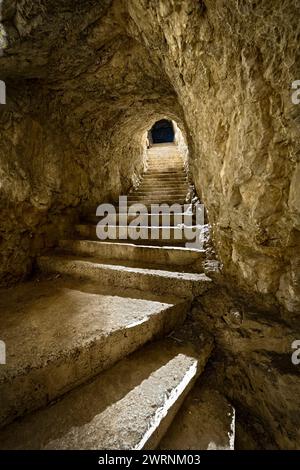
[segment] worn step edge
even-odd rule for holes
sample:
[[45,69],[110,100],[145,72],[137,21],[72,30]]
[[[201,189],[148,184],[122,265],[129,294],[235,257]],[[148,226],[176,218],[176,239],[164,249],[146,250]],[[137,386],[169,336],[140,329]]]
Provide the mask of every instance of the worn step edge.
[[113,259],[137,261],[162,265],[171,265],[186,266],[194,264],[201,265],[201,270],[205,254],[205,250],[194,250],[185,248],[171,247],[140,246],[127,243],[114,243],[102,241],[102,242],[87,240],[59,240],[59,246],[61,249],[75,254],[91,256],[98,256],[104,259]]
[[[146,242],[156,241],[169,242],[181,242],[182,244],[187,243],[190,241],[194,241],[196,232],[195,231],[197,226],[177,226],[164,223],[163,225],[138,226],[138,228],[128,225],[119,225],[109,224],[104,226],[107,234],[107,241],[111,240],[114,241],[119,239],[133,241],[136,233],[141,233],[143,238],[138,238],[143,244],[143,240]],[[98,239],[96,225],[86,224],[81,225],[79,224],[75,226],[76,232],[80,237]]]
[[213,348],[213,342],[207,338],[200,351],[188,344],[178,345],[170,340],[156,342],[131,355],[95,378],[91,382],[72,391],[55,404],[32,414],[0,431],[0,449],[97,449],[128,450],[155,449],[170,425],[187,394],[204,368]]
[[[97,223],[104,217],[93,215],[94,214],[90,214],[88,215],[82,216],[82,220],[84,220],[91,223]],[[170,216],[170,222],[174,221],[175,220],[176,221],[177,219],[181,221],[180,217],[182,217],[185,215],[190,215],[187,213],[182,212],[178,213],[171,213]],[[130,221],[134,220],[137,216],[137,214],[127,214],[128,220],[129,221]],[[163,215],[162,213],[158,214],[159,220],[163,218],[164,216],[166,219],[166,214]],[[120,213],[116,212],[116,221],[118,221],[120,217]],[[146,214],[147,218],[151,221],[151,214]],[[81,225],[88,225],[85,223],[81,223],[83,224],[78,224]],[[112,220],[114,220],[113,218],[112,216]]]
[[48,272],[55,272],[99,281],[104,285],[108,285],[121,288],[131,288],[154,293],[158,295],[163,295],[171,293],[179,297],[189,298],[195,296],[203,294],[211,285],[211,279],[202,273],[194,273],[167,271],[159,269],[130,267],[122,265],[104,264],[92,259],[80,259],[70,256],[43,256],[37,259],[38,266],[41,271]]
[[[95,331],[79,345],[75,336],[73,343],[64,348],[57,342],[57,355],[52,349],[47,356],[44,352],[41,356],[35,356],[33,365],[24,363],[22,367],[6,369],[2,366],[0,378],[0,394],[1,398],[0,425],[2,426],[31,411],[43,406],[99,373],[151,340],[165,335],[183,322],[190,307],[190,301],[165,297],[160,306],[157,299],[150,310],[148,306],[144,316],[137,321],[129,322],[128,319],[110,331],[98,331],[95,323]],[[145,305],[149,303],[146,299]]]

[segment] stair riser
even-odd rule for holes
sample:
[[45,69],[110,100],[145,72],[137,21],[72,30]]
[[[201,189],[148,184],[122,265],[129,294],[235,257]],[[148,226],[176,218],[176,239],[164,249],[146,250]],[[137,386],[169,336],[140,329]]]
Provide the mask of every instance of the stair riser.
[[131,191],[151,191],[158,192],[163,191],[167,193],[169,191],[173,191],[182,192],[186,194],[189,190],[190,189],[190,185],[185,181],[183,182],[174,183],[166,182],[157,182],[153,183],[149,182],[144,182],[142,183],[134,189]]
[[166,204],[170,206],[174,204],[178,204],[182,205],[188,202],[184,198],[178,199],[179,198],[170,199],[172,198],[167,199],[157,198],[141,197],[143,198],[136,199],[132,199],[128,198],[128,207],[135,204],[142,204],[146,206],[147,207],[152,204]]
[[198,269],[197,272],[201,272],[204,259],[204,252],[200,252],[182,249],[166,248],[160,248],[126,245],[120,245],[116,243],[97,242],[81,240],[66,240],[59,243],[60,248],[67,252],[77,255],[92,256],[97,256],[103,259],[109,259],[124,260],[154,264],[165,266],[188,266],[197,265]]
[[210,280],[207,278],[202,281],[198,279],[186,279],[183,275],[179,277],[170,272],[170,276],[160,275],[156,270],[148,271],[124,269],[119,266],[104,265],[86,261],[76,260],[76,261],[57,258],[45,257],[38,258],[38,267],[42,270],[40,271],[64,274],[96,281],[106,286],[137,289],[143,292],[147,291],[155,293],[157,295],[170,295],[170,293],[181,298],[189,298],[203,294],[210,286]]
[[187,174],[183,171],[159,171],[154,171],[148,170],[143,176],[143,178],[148,179],[146,178],[153,177],[160,177],[179,178],[186,178],[187,176]]
[[110,335],[105,337],[101,336],[89,344],[83,344],[72,350],[65,357],[51,357],[44,368],[26,370],[12,381],[8,381],[0,384],[1,407],[0,412],[0,426],[5,425],[28,412],[46,405],[63,394],[81,384],[137,349],[150,340],[167,334],[184,321],[190,305],[187,301],[171,306],[154,315],[148,316],[147,321],[122,330],[112,331]]
[[149,193],[143,194],[139,194],[133,193],[127,197],[128,201],[137,200],[141,199],[144,200],[150,199],[148,200],[152,201],[153,200],[158,203],[162,200],[163,201],[171,201],[176,202],[178,199],[178,201],[182,201],[182,199],[186,199],[187,193],[183,193],[179,195],[175,194],[168,194],[170,193],[164,194],[160,193],[154,194]]
[[152,191],[156,192],[163,191],[165,192],[170,191],[187,192],[190,186],[186,183],[178,185],[179,184],[169,183],[168,184],[162,183],[158,183],[155,185],[153,185],[149,183],[142,183],[135,189],[139,191],[142,190]]
[[[142,230],[142,236],[137,239],[142,243],[145,241],[154,241],[159,240],[163,242],[180,242],[183,244],[193,240],[194,234],[194,228],[169,227],[171,228],[161,227],[158,230],[149,228]],[[129,227],[121,228],[118,226],[110,227],[110,235],[107,239],[107,241],[114,240],[128,240],[128,242],[132,241],[134,244],[135,238],[136,230]],[[80,237],[94,240],[98,240],[96,228],[95,226],[87,225],[78,225],[76,228],[77,232]],[[191,235],[186,238],[186,234]]]
[[183,173],[185,172],[185,168],[183,166],[179,165],[148,165],[146,172],[157,172],[155,171],[162,172],[174,172]]
[[[181,223],[182,219],[177,217],[180,217],[171,213],[168,219],[164,218],[165,217],[161,214],[160,213],[157,220],[156,218],[151,220],[151,215],[148,215],[145,219],[145,220],[149,226],[152,225],[152,222],[158,222],[159,225],[162,225],[163,220],[164,221],[164,225],[169,225],[171,226],[175,224],[173,223]],[[85,218],[85,219],[87,223],[96,224],[102,219],[101,217],[90,215]],[[137,215],[127,215],[127,219],[129,223],[136,219]],[[119,224],[120,219],[119,214],[116,214],[116,224]],[[114,220],[115,219],[111,219],[113,224]],[[82,225],[87,225],[85,224],[79,224]]]
[[188,184],[187,178],[185,177],[174,177],[166,175],[157,175],[159,176],[153,175],[149,175],[149,177],[144,177],[142,181],[143,181],[143,184],[150,184],[152,185],[166,183],[175,185],[180,184]]
[[162,190],[153,191],[149,190],[142,190],[136,191],[130,194],[129,197],[139,198],[140,197],[144,197],[157,198],[161,197],[166,198],[171,197],[171,198],[175,197],[180,198],[178,199],[185,198],[187,195],[187,191],[181,191],[181,192],[175,189],[173,191],[167,190],[166,191]]

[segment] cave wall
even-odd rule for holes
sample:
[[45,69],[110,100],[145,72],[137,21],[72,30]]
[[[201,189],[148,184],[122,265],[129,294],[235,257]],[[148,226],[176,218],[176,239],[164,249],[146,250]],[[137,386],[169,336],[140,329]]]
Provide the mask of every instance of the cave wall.
[[291,84],[300,75],[299,46],[298,48],[300,3],[292,0],[249,2],[226,0],[187,1],[163,0],[151,3],[146,0],[130,0],[127,5],[130,17],[129,28],[132,35],[160,57],[162,64],[178,96],[193,143],[190,166],[198,192],[205,203],[213,230],[216,249],[228,279],[264,297],[268,304],[279,302],[292,316],[299,313],[300,301],[300,265],[299,128],[300,108],[291,103]]
[[[68,103],[68,92],[64,93],[63,97],[58,97],[48,86],[30,81],[9,82],[7,89],[7,103],[0,111],[0,137],[1,141],[0,154],[1,190],[0,196],[1,212],[0,218],[1,254],[0,283],[6,285],[23,278],[31,272],[35,257],[55,244],[58,239],[72,236],[74,225],[82,214],[95,213],[97,206],[103,202],[115,202],[120,194],[126,194],[131,186],[136,185],[145,166],[146,155],[141,136],[160,112],[160,106],[151,106],[150,111],[145,103],[141,111],[139,104],[134,103],[127,108],[125,103],[121,111],[114,106],[98,103],[95,113],[81,110],[82,102],[74,104],[73,96]],[[162,100],[161,105],[166,108],[169,100]]]
[[[8,0],[3,3],[3,27],[6,37],[6,47],[0,61],[0,79],[5,80],[7,89],[7,104],[0,107],[1,228],[1,253],[0,284],[6,285],[30,274],[36,256],[56,243],[58,239],[72,235],[74,225],[81,214],[94,213],[101,202],[113,202],[137,183],[144,169],[146,156],[142,137],[155,120],[169,113],[170,117],[180,120],[182,112],[165,75],[149,58],[143,45],[124,34],[123,26],[117,25],[116,14],[122,17],[123,7],[109,9],[111,2],[89,2],[95,8],[91,10],[81,1],[74,10],[73,2],[37,2]],[[56,42],[60,38],[60,48]]]

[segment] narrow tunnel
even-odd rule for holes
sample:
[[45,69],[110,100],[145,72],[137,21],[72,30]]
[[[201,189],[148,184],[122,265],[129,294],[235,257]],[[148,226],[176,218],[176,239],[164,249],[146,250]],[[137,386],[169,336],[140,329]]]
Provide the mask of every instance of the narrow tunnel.
[[300,34],[300,3],[290,0],[259,1],[163,0],[20,1],[0,0],[0,317],[0,449],[137,449],[176,450],[239,449],[300,449],[299,392],[300,232],[299,102],[300,52],[297,45]]
[[161,119],[163,120],[158,121],[154,124],[149,132],[148,136],[149,142],[153,144],[166,143],[170,143],[174,142],[174,136],[175,138],[174,130],[172,122],[165,119]]

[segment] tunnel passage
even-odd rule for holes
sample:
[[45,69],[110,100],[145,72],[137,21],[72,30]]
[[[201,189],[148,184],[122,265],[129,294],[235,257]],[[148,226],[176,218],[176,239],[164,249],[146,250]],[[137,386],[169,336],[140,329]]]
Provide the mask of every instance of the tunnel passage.
[[154,124],[149,132],[148,138],[150,143],[156,144],[165,143],[173,143],[174,141],[175,134],[174,132],[174,128],[172,123],[173,122],[166,119],[163,119],[158,121]]

